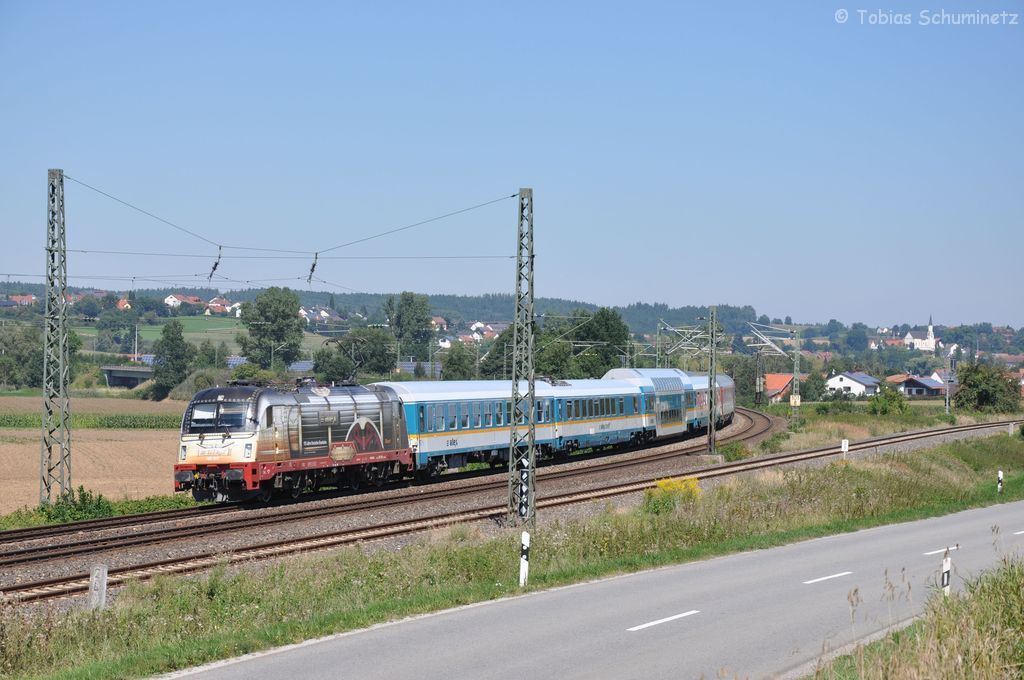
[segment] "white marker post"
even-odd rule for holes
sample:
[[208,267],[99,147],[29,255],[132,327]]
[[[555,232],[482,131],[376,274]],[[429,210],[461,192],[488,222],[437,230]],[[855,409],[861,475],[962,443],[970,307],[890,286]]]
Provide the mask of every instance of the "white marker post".
[[943,557],[941,583],[943,590],[944,596],[948,596],[950,593],[951,569],[951,559],[948,548]]
[[1003,491],[1003,471],[1000,469],[997,474],[997,493],[1001,494]]
[[841,448],[843,455],[843,459],[845,462],[847,455],[849,448],[849,439],[841,439]]
[[108,568],[106,565],[101,564],[92,566],[90,577],[89,599],[88,608],[91,610],[101,609],[105,608]]
[[523,587],[527,584],[529,567],[529,559],[530,537],[529,532],[523,531],[521,541],[521,558],[520,563],[519,586]]

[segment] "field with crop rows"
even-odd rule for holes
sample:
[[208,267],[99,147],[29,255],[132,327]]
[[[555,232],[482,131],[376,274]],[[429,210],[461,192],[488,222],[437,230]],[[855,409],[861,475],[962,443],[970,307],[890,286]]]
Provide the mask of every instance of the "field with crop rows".
[[[113,398],[72,398],[72,482],[114,499],[133,498],[172,493],[171,473],[179,435],[178,424],[187,403],[179,401],[156,402]],[[24,506],[34,507],[39,501],[39,462],[41,446],[42,397],[1,396],[0,401],[0,493],[0,514],[5,514]]]

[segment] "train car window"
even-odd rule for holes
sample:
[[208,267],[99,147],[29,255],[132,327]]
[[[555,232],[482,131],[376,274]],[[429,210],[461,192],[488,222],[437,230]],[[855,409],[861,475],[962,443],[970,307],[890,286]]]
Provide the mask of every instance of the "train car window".
[[418,409],[418,418],[419,432],[424,432],[426,423],[425,416],[425,406],[420,405]]
[[435,431],[439,432],[444,431],[444,404],[437,404],[434,406],[435,410]]
[[454,403],[449,403],[447,406],[447,426],[448,430],[455,430],[457,427],[458,419],[458,405]]
[[482,404],[478,402],[471,403],[472,414],[472,418],[471,422],[473,427],[478,428],[481,426]]
[[545,400],[543,405],[544,411],[544,422],[552,422],[552,404],[551,400]]
[[635,414],[638,412],[638,397],[634,395],[633,397],[632,395],[632,413]]
[[426,405],[426,431],[428,432],[433,431],[434,421],[434,409],[433,405]]
[[469,427],[470,417],[470,410],[471,404],[465,402],[461,404],[461,425],[462,429],[466,429]]
[[513,422],[512,407],[512,402],[504,402],[506,416],[505,420],[510,426]]
[[267,407],[265,411],[265,415],[266,427],[273,427],[273,407]]
[[619,415],[625,415],[625,402],[624,397],[619,397],[618,402],[618,411]]
[[492,427],[492,402],[483,402],[483,423],[484,427]]

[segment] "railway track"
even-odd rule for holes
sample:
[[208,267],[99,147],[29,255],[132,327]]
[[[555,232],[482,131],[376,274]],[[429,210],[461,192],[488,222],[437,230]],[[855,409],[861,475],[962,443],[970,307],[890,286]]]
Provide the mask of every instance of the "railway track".
[[[0,544],[28,541],[96,531],[189,519],[197,517],[209,517],[246,512],[247,507],[235,505],[220,505],[216,506],[204,506],[126,515],[45,526],[0,531]],[[762,434],[770,425],[770,418],[761,413],[740,408],[736,411],[754,422],[744,430],[728,440],[746,441]],[[337,497],[336,492],[327,492],[322,495],[307,494],[302,500],[307,501]],[[685,448],[675,453],[688,452],[701,448],[695,439],[693,444],[683,444]],[[289,500],[280,504],[265,506],[270,508],[287,506],[294,503]],[[0,565],[5,564],[2,559],[7,553],[0,551]],[[659,460],[664,458],[660,457],[651,460]]]
[[[482,507],[460,512],[440,514],[414,520],[390,523],[332,532],[317,536],[264,543],[225,554],[218,551],[210,551],[185,558],[166,560],[108,571],[108,586],[117,586],[133,579],[144,580],[162,574],[185,574],[199,571],[221,564],[235,564],[333,548],[358,542],[411,534],[430,529],[481,520],[504,518],[508,506],[502,504]],[[709,466],[687,472],[687,476],[708,480],[768,468],[842,455],[840,447],[825,447],[813,450],[780,454],[730,463]],[[89,574],[80,574],[72,576],[9,586],[2,594],[5,599],[16,602],[31,602],[74,596],[89,591]],[[555,495],[538,499],[536,506],[540,509],[591,501],[641,491],[652,486],[658,480],[645,480],[638,482],[608,485],[583,491]],[[908,442],[944,434],[1002,428],[1021,421],[1004,422],[960,426],[898,435],[851,443],[849,450],[853,452]]]
[[[34,563],[132,547],[143,546],[239,530],[246,530],[283,523],[350,514],[383,508],[487,492],[504,488],[508,480],[492,476],[481,483],[454,489],[437,484],[415,495],[385,498],[368,497],[340,505],[310,507],[302,505],[271,514],[254,515],[237,509],[222,520],[213,513],[189,513],[183,517],[215,515],[202,524],[145,529],[121,536],[84,537],[57,545],[50,543],[0,551],[0,569]],[[679,446],[674,446],[640,458],[593,463],[586,468],[568,469],[546,467],[538,473],[538,481],[569,479],[617,469],[654,463],[703,449],[703,441],[692,441]],[[728,439],[743,441],[762,435],[770,428],[771,419],[761,413],[744,411],[741,415],[748,420],[748,425]],[[137,516],[134,525],[158,515],[150,521],[164,523],[169,517],[159,513]],[[89,528],[107,529],[112,525],[100,523]],[[170,515],[169,519],[182,519],[182,514]],[[23,540],[39,537],[29,533]],[[193,508],[189,510],[212,510],[216,508]],[[133,524],[128,522],[112,526],[125,526]]]

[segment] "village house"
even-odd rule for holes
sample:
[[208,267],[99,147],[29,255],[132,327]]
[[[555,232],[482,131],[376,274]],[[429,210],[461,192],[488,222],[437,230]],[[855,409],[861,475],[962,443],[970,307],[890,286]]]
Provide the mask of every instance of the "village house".
[[8,300],[14,302],[18,306],[29,306],[37,302],[37,296],[29,294],[31,295],[8,295]]
[[216,296],[207,303],[203,314],[207,316],[216,315],[233,315],[237,317],[241,317],[241,303],[231,301],[221,296]]
[[178,294],[170,294],[164,300],[164,304],[172,308],[180,308],[181,304],[198,305],[205,305],[204,301],[200,298],[196,296],[189,296]]
[[870,396],[878,393],[880,383],[878,379],[861,372],[845,372],[831,377],[826,380],[826,389],[831,392],[840,392],[854,396]]
[[[764,393],[770,404],[775,404],[783,402],[790,394],[792,387],[793,373],[766,373],[764,376]],[[805,380],[810,374],[801,374],[801,381]]]
[[893,385],[898,392],[908,397],[931,397],[944,396],[946,388],[943,383],[930,377],[926,377],[900,374],[901,375],[891,376],[885,380]]

